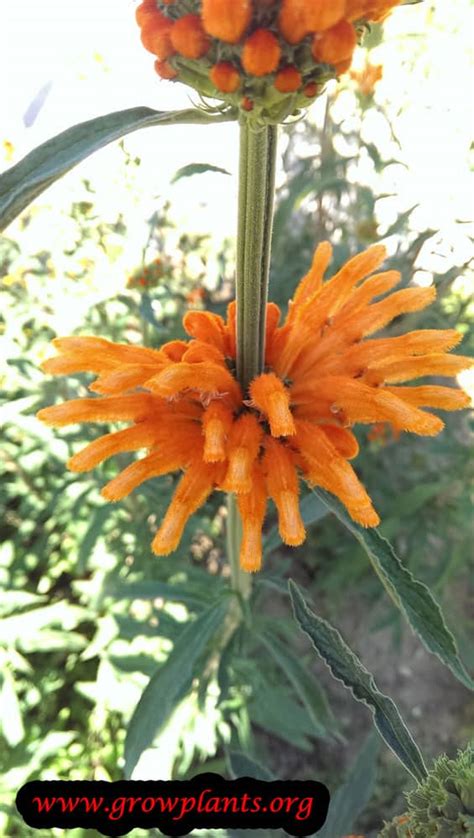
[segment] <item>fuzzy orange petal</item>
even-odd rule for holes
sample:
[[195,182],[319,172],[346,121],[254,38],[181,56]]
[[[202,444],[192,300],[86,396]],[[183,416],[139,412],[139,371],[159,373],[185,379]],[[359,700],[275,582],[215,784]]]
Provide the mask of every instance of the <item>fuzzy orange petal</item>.
[[152,551],[158,555],[167,555],[175,550],[179,544],[184,528],[189,518],[206,500],[212,491],[218,474],[216,465],[203,463],[202,458],[196,458],[186,471],[179,483],[170,505],[152,542]]
[[69,460],[67,465],[70,470],[77,472],[82,472],[90,470],[103,461],[118,453],[138,450],[142,448],[147,448],[153,445],[159,433],[159,422],[153,419],[141,422],[129,428],[102,436],[88,445]]
[[183,326],[185,330],[191,337],[209,344],[217,348],[221,353],[225,353],[225,325],[223,319],[219,316],[213,313],[205,311],[188,311],[183,318]]
[[396,360],[382,361],[371,364],[368,372],[364,377],[368,384],[378,384],[382,382],[395,383],[406,381],[426,376],[454,376],[460,372],[474,366],[474,360],[465,356],[438,354],[433,354],[412,358],[404,358]]
[[146,382],[146,387],[157,393],[163,397],[168,398],[186,390],[194,390],[201,394],[218,395],[227,395],[236,404],[241,402],[241,389],[229,371],[223,366],[207,362],[191,364],[181,362],[167,368]]
[[252,469],[258,454],[263,435],[263,430],[255,416],[250,413],[243,413],[234,423],[230,432],[227,450],[228,456],[228,465],[224,480],[221,487],[224,491],[239,493],[248,493],[251,489]]
[[266,478],[266,485],[269,496],[273,499],[278,510],[279,524],[279,531],[283,542],[291,546],[297,546],[304,542],[306,536],[304,524],[301,517],[299,506],[299,485],[293,454],[286,446],[276,440],[267,437],[265,441],[265,455],[263,461],[263,468]]
[[423,435],[433,436],[440,432],[444,426],[443,422],[437,417],[416,408],[382,388],[371,387],[358,380],[335,376],[322,379],[319,383],[318,389],[321,396],[334,399],[330,410],[335,416],[340,410],[350,423],[359,422],[363,423],[382,422],[390,422],[400,429]]
[[336,450],[345,458],[349,460],[355,458],[359,452],[359,445],[357,440],[353,433],[348,429],[328,424],[321,424],[320,429],[327,437]]
[[265,373],[254,378],[250,386],[250,395],[253,403],[268,419],[272,436],[280,436],[291,435],[295,433],[293,418],[290,409],[289,391],[285,388],[281,380],[273,373]]
[[317,292],[321,287],[324,274],[332,258],[332,247],[329,242],[325,241],[319,244],[315,251],[311,267],[307,274],[300,282],[295,292],[293,299],[290,303],[288,321],[291,323],[298,308]]
[[175,434],[162,441],[162,446],[159,451],[154,451],[147,456],[131,464],[105,485],[101,491],[102,496],[108,500],[114,502],[120,500],[144,482],[152,478],[174,471],[187,465],[194,456],[196,448],[200,446],[200,434],[198,426],[189,425],[185,428],[181,427],[177,433],[175,428]]
[[251,488],[249,492],[237,495],[237,503],[242,523],[242,538],[240,550],[240,565],[246,572],[255,572],[260,570],[262,561],[262,530],[267,504],[267,495],[262,470],[259,465],[254,465],[251,478]]
[[231,410],[219,400],[214,400],[205,411],[202,420],[202,428],[205,439],[203,458],[205,462],[223,462],[226,458],[226,449],[227,439],[233,424],[233,415]]
[[42,409],[36,414],[39,419],[49,425],[59,427],[80,422],[115,421],[138,421],[151,414],[159,416],[163,404],[162,400],[149,394],[134,394],[136,395],[115,396],[100,398],[88,398],[71,400],[67,402]]
[[391,393],[406,402],[416,407],[423,407],[425,406],[448,411],[462,409],[468,407],[471,403],[470,397],[462,390],[448,387],[433,385],[423,385],[425,386],[407,387],[384,387],[384,390]]

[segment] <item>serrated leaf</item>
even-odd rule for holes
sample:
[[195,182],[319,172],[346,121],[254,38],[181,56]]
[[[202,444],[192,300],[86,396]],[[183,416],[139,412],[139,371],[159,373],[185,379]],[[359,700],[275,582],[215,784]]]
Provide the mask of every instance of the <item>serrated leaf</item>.
[[314,677],[303,666],[294,652],[290,651],[286,645],[280,641],[276,635],[267,631],[259,634],[257,638],[270,653],[277,664],[283,671],[293,686],[300,699],[308,711],[315,728],[314,732],[316,736],[325,737],[329,734],[337,735],[339,731],[337,722],[331,711],[324,691]]
[[[314,493],[310,493],[303,498],[300,503],[300,511],[302,519],[306,527],[310,526],[323,518],[329,513],[324,503],[315,497]],[[278,525],[274,525],[265,537],[263,545],[264,553],[267,555],[282,544],[278,529]]]
[[366,740],[351,767],[348,777],[342,786],[337,789],[330,802],[327,819],[322,829],[318,833],[318,838],[341,838],[352,832],[357,818],[369,801],[373,793],[376,777],[376,764],[379,751],[380,741],[372,732]]
[[222,625],[230,600],[224,603],[220,601],[207,610],[195,620],[188,624],[179,636],[169,657],[151,679],[140,699],[129,724],[125,746],[125,776],[130,778],[142,752],[152,744],[155,738],[165,725],[177,702],[191,687],[196,663],[211,639]]
[[235,112],[231,110],[217,114],[210,114],[203,110],[189,109],[179,111],[161,112],[143,106],[115,112],[75,125],[43,143],[28,154],[17,164],[0,176],[0,230],[2,230],[46,189],[76,165],[101,148],[127,134],[143,128],[179,124],[205,124],[235,119]]
[[379,691],[372,675],[348,646],[338,631],[325,620],[314,613],[307,605],[300,591],[294,582],[290,579],[289,588],[295,619],[298,624],[311,640],[316,650],[329,667],[334,677],[345,685],[357,700],[369,707],[373,713],[375,726],[388,746],[414,778],[420,783],[426,778],[427,773],[421,753],[404,722],[393,700]]
[[177,170],[172,179],[171,182],[173,184],[182,179],[188,177],[209,172],[220,173],[227,175],[231,173],[223,168],[211,164],[203,163],[192,163],[184,166]]
[[436,655],[451,671],[462,684],[472,690],[474,686],[474,682],[467,672],[459,657],[455,639],[446,625],[439,605],[426,585],[416,579],[411,572],[403,565],[390,544],[377,529],[366,529],[355,523],[350,517],[341,503],[323,490],[317,489],[315,493],[339,519],[357,539],[367,554],[375,571],[395,605],[403,612],[409,623],[428,651]]
[[277,779],[270,771],[255,760],[242,752],[238,751],[229,751],[227,755],[229,770],[233,778],[236,779],[243,777],[248,777],[266,782],[271,782]]

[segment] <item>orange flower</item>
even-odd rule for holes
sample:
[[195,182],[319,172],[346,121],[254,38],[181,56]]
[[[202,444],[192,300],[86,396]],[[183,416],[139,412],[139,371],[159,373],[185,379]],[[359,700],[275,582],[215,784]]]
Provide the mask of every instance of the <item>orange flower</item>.
[[[309,106],[309,100],[323,91],[325,83],[349,69],[356,40],[362,40],[367,20],[382,20],[401,0],[274,0],[185,0],[143,0],[135,14],[145,48],[154,53],[160,62],[155,68],[162,78],[181,80],[202,94],[223,100],[257,125],[275,124],[283,121],[297,110]],[[275,98],[275,88],[282,95]]]
[[275,78],[274,85],[277,90],[282,93],[288,93],[293,92],[299,89],[302,83],[302,75],[296,67],[292,66],[288,66],[281,69],[277,74]]
[[242,64],[247,73],[251,74],[257,77],[263,76],[273,72],[277,68],[281,54],[281,48],[277,38],[268,29],[257,29],[246,40],[243,47],[242,56]]
[[174,48],[179,54],[190,59],[197,59],[205,55],[209,48],[210,42],[201,24],[201,19],[198,15],[188,14],[182,17],[175,22],[171,30],[171,41]]
[[220,62],[213,66],[210,72],[210,78],[215,87],[222,92],[227,93],[233,93],[240,87],[240,75],[237,69],[229,62]]
[[226,320],[206,311],[188,311],[183,322],[189,340],[176,340],[154,349],[112,343],[98,337],[68,337],[54,340],[58,354],[44,363],[44,370],[55,375],[90,371],[98,376],[89,388],[97,395],[46,408],[38,414],[43,421],[57,427],[78,422],[128,422],[129,427],[103,435],[73,456],[67,465],[74,471],[87,471],[115,454],[144,449],[146,453],[105,485],[101,494],[110,501],[120,500],[146,480],[179,470],[184,472],[168,510],[151,546],[156,554],[166,554],[176,549],[187,520],[215,489],[235,493],[243,524],[241,563],[245,570],[259,570],[262,555],[261,534],[268,498],[272,498],[278,511],[280,535],[285,543],[295,547],[306,538],[298,501],[300,480],[325,489],[339,498],[355,521],[364,526],[377,526],[379,519],[368,494],[349,462],[359,451],[352,428],[357,422],[375,427],[390,427],[395,440],[402,431],[431,436],[440,433],[444,422],[424,407],[453,411],[468,406],[469,398],[459,389],[430,384],[412,386],[411,382],[429,375],[452,376],[474,364],[470,358],[448,354],[461,338],[455,330],[417,330],[398,337],[372,337],[400,314],[421,310],[435,299],[434,288],[411,287],[390,293],[401,277],[394,271],[376,272],[385,257],[385,247],[376,245],[350,259],[329,281],[322,280],[332,255],[329,243],[321,243],[317,249],[310,269],[296,290],[284,323],[279,325],[280,310],[273,302],[267,305],[265,372],[254,378],[245,394],[235,378],[236,342],[234,302],[229,306]]

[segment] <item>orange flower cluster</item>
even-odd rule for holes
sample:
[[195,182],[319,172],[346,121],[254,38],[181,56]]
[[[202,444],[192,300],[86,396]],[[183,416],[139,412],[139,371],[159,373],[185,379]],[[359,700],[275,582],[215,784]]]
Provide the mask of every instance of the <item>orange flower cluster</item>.
[[236,305],[231,302],[226,319],[205,311],[189,311],[182,322],[190,340],[174,340],[157,349],[111,343],[98,337],[66,337],[53,341],[59,354],[43,364],[46,372],[56,374],[91,372],[99,376],[90,387],[95,397],[77,399],[41,410],[38,417],[54,427],[80,422],[122,421],[131,426],[102,436],[74,455],[67,465],[75,472],[87,471],[117,453],[146,449],[149,453],[129,465],[101,490],[105,499],[118,501],[148,479],[179,470],[185,471],[151,546],[156,554],[167,554],[177,548],[187,520],[216,488],[236,495],[243,524],[241,567],[251,572],[260,568],[262,527],[269,497],[278,510],[280,535],[285,543],[296,547],[306,539],[299,508],[299,479],[333,493],[343,502],[352,518],[364,526],[376,526],[380,520],[367,493],[349,462],[358,452],[358,443],[351,429],[355,423],[389,423],[394,430],[431,436],[440,433],[444,422],[423,407],[454,410],[467,406],[469,399],[461,390],[438,385],[402,386],[406,382],[429,375],[452,376],[473,364],[470,358],[447,354],[461,339],[455,330],[417,330],[398,337],[371,337],[402,313],[421,310],[435,299],[435,288],[409,287],[385,296],[401,279],[396,271],[375,272],[385,258],[385,247],[376,245],[352,258],[328,282],[322,279],[331,259],[331,245],[322,242],[316,250],[311,268],[299,285],[284,323],[279,325],[280,311],[273,302],[267,306],[265,368],[244,394],[235,377],[236,341]]
[[155,69],[162,78],[183,80],[204,94],[223,99],[249,113],[265,121],[280,121],[317,95],[326,81],[348,70],[357,41],[367,22],[381,20],[402,0],[194,0],[142,0],[136,11],[143,46],[156,56]]

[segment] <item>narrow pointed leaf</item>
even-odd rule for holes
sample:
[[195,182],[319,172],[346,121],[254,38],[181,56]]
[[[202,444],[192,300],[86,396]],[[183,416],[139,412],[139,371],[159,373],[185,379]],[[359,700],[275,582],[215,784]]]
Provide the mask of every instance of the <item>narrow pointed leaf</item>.
[[180,696],[184,696],[191,687],[197,661],[212,638],[221,628],[229,603],[221,601],[215,604],[196,619],[187,625],[178,638],[171,653],[166,661],[152,678],[142,694],[129,724],[125,746],[125,776],[130,778],[142,752],[151,745],[171,714]]
[[[327,506],[312,492],[304,497],[300,502],[300,510],[302,519],[306,527],[308,527],[325,517],[328,513]],[[268,533],[264,540],[264,550],[266,555],[281,546],[282,542],[277,525],[274,525]]]
[[175,183],[183,178],[191,177],[198,174],[202,174],[210,172],[213,173],[219,173],[227,175],[230,175],[230,172],[223,168],[211,164],[203,163],[192,163],[194,164],[189,164],[177,170],[170,183]]
[[348,646],[338,631],[308,608],[300,591],[294,582],[290,579],[289,588],[295,618],[300,627],[310,638],[316,650],[329,667],[334,677],[346,686],[357,700],[363,703],[371,709],[377,729],[387,745],[416,780],[421,783],[427,775],[422,756],[392,699],[379,691],[372,675]]
[[428,651],[436,655],[451,671],[460,682],[469,689],[474,689],[474,682],[466,670],[459,656],[455,640],[445,623],[439,604],[425,584],[417,580],[396,555],[392,546],[380,533],[377,529],[365,529],[352,520],[341,503],[329,494],[319,489],[315,493],[339,519],[357,539],[367,554],[374,569],[394,603],[402,612]]
[[179,111],[162,112],[144,107],[138,107],[112,113],[75,125],[43,143],[28,154],[18,163],[0,176],[0,232],[24,209],[47,188],[76,165],[96,151],[127,134],[143,128],[162,125],[187,124],[205,124],[235,119],[235,113],[231,109],[219,114],[208,113],[204,110],[190,109]]
[[322,829],[318,834],[318,838],[341,838],[353,831],[356,819],[360,815],[371,798],[374,789],[376,777],[376,766],[380,745],[380,739],[372,732],[365,741],[352,766],[346,781],[337,790],[331,798],[327,819]]
[[276,778],[269,770],[247,755],[242,752],[236,751],[230,751],[227,756],[230,772],[233,778],[249,777],[266,782],[273,782]]
[[270,653],[277,664],[283,671],[293,686],[300,699],[307,709],[315,728],[315,736],[325,737],[329,734],[335,735],[339,734],[337,722],[331,711],[324,691],[315,679],[300,662],[297,656],[283,643],[273,633],[263,632],[258,635],[258,639]]

